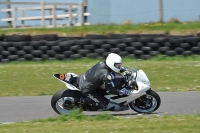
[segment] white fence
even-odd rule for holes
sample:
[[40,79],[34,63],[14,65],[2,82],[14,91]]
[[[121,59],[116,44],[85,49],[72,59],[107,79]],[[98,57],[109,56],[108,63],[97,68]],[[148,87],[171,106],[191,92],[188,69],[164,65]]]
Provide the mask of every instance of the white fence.
[[[76,26],[89,25],[91,24],[85,21],[85,17],[90,15],[90,13],[83,12],[86,5],[87,4],[83,2],[79,3],[46,3],[43,1],[40,2],[9,2],[9,5],[10,4],[31,5],[40,5],[36,7],[15,7],[7,9],[1,9],[1,12],[6,12],[12,14],[12,17],[8,18],[2,18],[1,21],[8,22],[12,22],[12,26],[13,28],[20,27],[17,25],[17,21],[21,21],[21,27],[25,27],[24,22],[24,21],[31,20],[41,20],[41,26],[39,27],[55,27],[53,28],[60,26],[55,22],[58,20],[62,20],[67,18],[69,20],[68,23],[64,24],[67,26]],[[37,10],[41,11],[41,16],[33,16],[25,17],[24,14],[25,11],[35,11],[33,10]],[[65,10],[69,11],[67,13],[59,14],[58,14],[55,12],[59,10]],[[45,20],[49,20],[51,25],[45,26]],[[79,21],[77,22],[73,22],[73,18],[75,17],[78,18]],[[57,7],[60,5],[65,6],[66,4],[66,8],[61,8]],[[46,10],[50,11],[48,15],[44,14]],[[78,9],[80,11],[78,12],[74,12],[74,9]],[[8,4],[5,2],[0,2],[0,4]],[[20,17],[19,17],[16,15],[20,13]]]

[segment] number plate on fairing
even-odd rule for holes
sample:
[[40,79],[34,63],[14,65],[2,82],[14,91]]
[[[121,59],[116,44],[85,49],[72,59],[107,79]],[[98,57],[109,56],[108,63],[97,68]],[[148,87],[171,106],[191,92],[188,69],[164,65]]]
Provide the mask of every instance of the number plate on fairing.
[[67,76],[69,76],[67,74],[54,74],[54,77],[67,83],[68,79],[67,81],[68,78]]

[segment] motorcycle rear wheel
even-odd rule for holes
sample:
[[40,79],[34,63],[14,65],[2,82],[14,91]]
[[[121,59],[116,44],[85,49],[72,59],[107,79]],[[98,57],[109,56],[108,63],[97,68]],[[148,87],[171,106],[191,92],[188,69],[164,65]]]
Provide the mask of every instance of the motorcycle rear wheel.
[[149,90],[146,92],[147,94],[140,97],[136,99],[128,105],[132,108],[130,109],[134,110],[135,112],[142,113],[151,113],[157,110],[159,107],[161,103],[161,101],[160,97],[156,92],[152,90]]
[[68,90],[61,90],[55,93],[52,98],[51,101],[51,105],[54,111],[59,114],[69,114],[69,112],[76,109],[80,107],[79,103],[75,102],[81,97],[81,93],[78,91],[71,90],[67,89]]

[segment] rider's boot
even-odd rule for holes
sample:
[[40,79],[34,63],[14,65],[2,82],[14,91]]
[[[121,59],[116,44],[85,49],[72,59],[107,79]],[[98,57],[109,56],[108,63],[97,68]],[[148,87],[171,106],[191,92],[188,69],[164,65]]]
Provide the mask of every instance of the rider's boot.
[[80,98],[80,102],[86,109],[87,110],[88,109],[92,111],[96,110],[97,107],[98,109],[98,103],[95,102],[91,99],[87,97],[82,97]]

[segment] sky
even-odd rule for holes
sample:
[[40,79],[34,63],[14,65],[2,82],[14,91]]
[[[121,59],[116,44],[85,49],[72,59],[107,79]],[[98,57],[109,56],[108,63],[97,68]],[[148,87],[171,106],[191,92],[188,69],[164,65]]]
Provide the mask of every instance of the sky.
[[[88,0],[88,9],[91,14],[89,18],[89,21],[94,24],[97,23],[122,23],[126,20],[130,20],[133,23],[143,23],[154,22],[159,20],[159,0]],[[164,12],[163,10],[164,21],[168,21],[173,18],[176,18],[181,21],[200,21],[200,0],[163,0],[163,6]],[[78,3],[82,1],[82,0],[45,0],[45,2],[69,2]],[[38,11],[39,12],[30,12],[26,11],[25,16],[29,16],[31,13],[32,17],[34,13],[35,16],[39,16],[42,14]],[[29,25],[40,24],[42,23],[39,21],[28,21],[24,23],[28,23]],[[10,0],[13,2],[26,2],[29,0]],[[31,2],[40,2],[40,0],[31,0]],[[56,22],[61,24],[67,22],[67,20],[62,21],[64,22]],[[62,14],[64,13],[62,12],[58,12]],[[2,12],[1,14],[0,16],[2,16]]]

